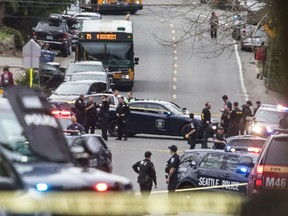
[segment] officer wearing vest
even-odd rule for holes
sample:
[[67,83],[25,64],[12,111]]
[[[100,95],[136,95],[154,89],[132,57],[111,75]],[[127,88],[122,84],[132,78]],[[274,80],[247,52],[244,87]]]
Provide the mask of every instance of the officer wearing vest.
[[203,138],[204,140],[201,148],[208,148],[208,146],[207,144],[210,132],[211,115],[210,111],[211,107],[211,103],[210,102],[206,102],[205,104],[205,108],[202,111],[201,117],[203,130]]
[[86,115],[86,120],[84,125],[86,134],[87,133],[89,133],[89,128],[92,135],[93,133],[94,135],[96,125],[96,121],[97,117],[96,118],[97,112],[97,106],[95,102],[94,101],[94,97],[90,96],[92,97],[89,97],[89,100],[87,104],[85,109]]
[[190,145],[190,149],[194,149],[197,141],[198,135],[198,123],[194,118],[194,113],[190,113],[189,116],[190,116],[190,120],[188,129],[189,131],[185,136],[186,139],[188,139],[188,144]]
[[145,157],[145,159],[137,162],[132,166],[133,170],[138,174],[138,181],[140,188],[141,194],[143,198],[147,198],[150,194],[152,189],[153,183],[154,181],[155,188],[157,188],[157,184],[156,173],[154,165],[151,161],[151,158],[152,154],[150,151],[146,151],[144,155]]
[[124,97],[122,96],[120,97],[119,98],[119,103],[116,109],[116,115],[118,118],[118,138],[115,139],[118,140],[122,140],[122,136],[124,135],[124,141],[127,141],[128,138],[127,123],[130,112],[130,109],[128,105],[124,100]]
[[233,108],[234,108],[231,113],[230,115],[231,127],[230,136],[234,136],[239,135],[240,130],[240,126],[242,117],[242,110],[238,107],[239,103],[238,102],[234,102],[233,104]]
[[225,149],[226,143],[226,141],[224,135],[224,128],[220,126],[219,128],[218,126],[217,132],[214,136],[214,149]]

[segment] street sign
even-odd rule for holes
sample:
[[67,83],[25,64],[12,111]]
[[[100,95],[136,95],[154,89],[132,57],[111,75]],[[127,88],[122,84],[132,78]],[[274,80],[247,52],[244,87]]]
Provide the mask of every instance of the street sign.
[[23,47],[22,54],[23,52],[24,61],[23,59],[24,64],[24,68],[28,69],[29,68],[38,68],[39,66],[39,58],[41,54],[41,47],[32,39]]

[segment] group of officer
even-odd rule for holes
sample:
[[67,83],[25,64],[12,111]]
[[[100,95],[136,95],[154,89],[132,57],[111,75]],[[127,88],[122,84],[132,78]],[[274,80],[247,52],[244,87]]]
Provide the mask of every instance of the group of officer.
[[[225,137],[235,136],[240,134],[242,135],[247,133],[248,126],[248,122],[245,118],[254,116],[261,104],[260,100],[256,102],[256,108],[252,111],[252,102],[248,100],[240,109],[238,102],[231,103],[227,95],[223,95],[222,99],[224,103],[224,108],[220,109],[221,113],[221,120],[218,126],[216,134],[214,136],[214,148],[219,149],[224,149],[225,145]],[[201,114],[202,131],[203,135],[202,146],[201,148],[208,148],[207,142],[209,137],[211,134],[211,111],[210,113],[211,106],[211,102],[206,102]],[[199,142],[198,137],[199,130],[199,126],[197,122],[194,118],[194,114],[190,113],[190,120],[188,132],[185,136],[190,146],[190,149],[194,149],[197,142]]]
[[[94,97],[89,97],[88,101],[89,102],[85,103],[85,98],[83,94],[80,95],[78,99],[76,99],[75,104],[75,117],[73,117],[74,120],[71,119],[72,123],[69,127],[70,130],[74,128],[82,132],[89,133],[94,134],[96,126],[97,119],[99,118],[101,125],[102,136],[104,140],[108,141],[107,133],[109,121],[109,108],[112,103],[117,106],[116,111],[116,115],[118,119],[118,136],[115,140],[122,140],[122,136],[126,142],[128,138],[127,123],[130,113],[130,109],[123,96],[118,96],[119,92],[116,88],[113,92],[113,102],[108,101],[106,94],[101,96],[101,101],[98,105],[94,101]],[[132,92],[128,92],[128,100],[132,100]],[[76,118],[77,125],[74,123]],[[97,112],[97,108],[99,108],[99,112]],[[79,123],[82,127],[78,126]]]
[[[138,181],[140,188],[141,193],[143,200],[143,204],[145,205],[146,200],[149,196],[151,192],[154,182],[155,190],[157,187],[157,180],[155,168],[153,163],[151,160],[152,153],[150,151],[146,151],[144,155],[144,159],[135,163],[132,167],[134,171],[138,174]],[[172,202],[172,199],[174,193],[176,189],[178,179],[177,175],[180,162],[179,156],[177,153],[178,149],[176,145],[169,146],[171,156],[167,162],[165,169],[166,177],[166,182],[168,191],[169,201]],[[176,215],[175,209],[169,209],[170,210],[164,214],[168,215]],[[144,211],[143,214],[149,214],[149,211]],[[170,206],[174,206],[171,202]]]

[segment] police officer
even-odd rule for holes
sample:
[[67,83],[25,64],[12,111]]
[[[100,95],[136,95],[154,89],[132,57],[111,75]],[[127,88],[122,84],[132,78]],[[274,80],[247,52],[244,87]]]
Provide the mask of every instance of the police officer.
[[124,141],[127,141],[128,138],[127,123],[130,112],[130,109],[128,105],[124,100],[124,97],[122,96],[120,97],[119,98],[119,103],[116,109],[116,115],[118,118],[118,138],[115,139],[118,140],[122,140],[123,134],[124,136]]
[[85,120],[85,111],[86,107],[84,99],[84,95],[82,93],[77,100],[76,98],[75,105],[75,110],[77,111],[75,111],[78,122],[82,125],[84,124]]
[[190,145],[190,149],[194,149],[197,141],[198,135],[198,124],[196,120],[194,118],[194,113],[190,113],[189,115],[190,117],[189,128],[188,126],[189,131],[185,136],[188,140],[188,144]]
[[221,116],[221,125],[224,129],[224,131],[225,135],[229,136],[231,130],[231,126],[230,122],[231,124],[230,117],[231,111],[230,106],[225,106],[224,110]]
[[94,97],[90,96],[88,102],[86,106],[85,113],[86,111],[86,119],[85,124],[84,126],[86,130],[84,131],[87,133],[89,132],[89,128],[91,128],[91,134],[94,134],[96,125],[97,113],[97,106],[95,102],[94,101]]
[[147,198],[150,194],[152,189],[153,183],[154,181],[155,188],[157,188],[157,184],[156,173],[154,165],[151,161],[151,158],[152,154],[150,151],[146,151],[144,155],[145,157],[145,159],[137,162],[132,166],[133,170],[138,174],[138,181],[140,188],[141,194],[143,198]]
[[208,146],[207,144],[210,132],[211,115],[210,111],[211,107],[211,103],[210,102],[206,102],[205,104],[205,108],[202,111],[201,117],[203,130],[203,138],[204,140],[201,148],[208,148]]
[[[170,149],[170,154],[172,155],[168,161],[167,162],[166,166],[165,171],[167,174],[166,178],[166,182],[168,185],[168,192],[170,207],[171,208],[173,207],[172,199],[177,185],[178,179],[177,175],[180,162],[179,156],[177,153],[177,146],[173,145],[169,146],[168,149]],[[169,212],[165,213],[167,215],[173,214],[177,214],[174,209],[170,209]]]
[[254,117],[256,113],[257,112],[261,105],[261,102],[260,101],[256,101],[256,107],[253,112]]
[[249,121],[245,119],[248,117],[252,117],[253,115],[252,107],[252,103],[249,99],[242,107],[242,116],[240,129],[241,133],[241,135],[244,135],[245,130],[247,135],[247,133],[248,125]]
[[109,102],[107,100],[107,96],[103,95],[101,97],[102,103],[101,101],[100,107],[99,116],[101,120],[101,126],[102,136],[105,141],[108,141],[107,133],[109,117]]
[[233,109],[230,115],[231,126],[231,130],[230,135],[233,136],[239,135],[241,121],[242,115],[242,110],[238,107],[239,103],[238,102],[234,102],[233,105]]
[[85,128],[80,124],[77,122],[77,118],[76,116],[72,116],[71,118],[71,122],[72,122],[67,128],[67,130],[73,130],[81,132],[79,133],[83,133],[85,132]]
[[220,126],[219,126],[217,130],[217,132],[214,136],[214,149],[224,149],[226,145],[226,142],[224,134],[224,128]]

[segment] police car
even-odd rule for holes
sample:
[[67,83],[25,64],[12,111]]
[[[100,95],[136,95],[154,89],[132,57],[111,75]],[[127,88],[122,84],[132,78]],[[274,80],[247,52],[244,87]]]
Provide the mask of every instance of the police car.
[[279,191],[288,189],[288,131],[284,131],[286,134],[275,134],[270,136],[264,146],[262,150],[256,163],[254,168],[249,176],[247,190],[249,196],[267,191]]
[[[183,113],[183,110],[181,109],[173,103],[165,101],[151,100],[137,100],[129,103],[130,111],[129,119],[127,125],[128,131],[130,136],[133,136],[137,134],[153,134],[158,135],[181,136],[184,138],[186,133],[187,133],[189,121],[190,121],[189,115]],[[116,115],[116,109],[110,108],[109,130],[109,134],[113,136],[117,136],[118,121]],[[196,115],[193,117],[198,121],[199,129],[199,139],[203,138],[202,124],[201,117]],[[216,127],[218,123],[216,120],[212,119],[212,124]],[[212,130],[210,136],[210,137],[214,136]]]
[[279,123],[281,119],[283,119],[288,112],[288,108],[280,105],[274,105],[264,104],[259,107],[254,117],[247,117],[247,120],[251,120],[251,124],[249,128],[249,132],[253,135],[265,137],[268,137],[272,132],[273,134],[273,130],[279,128]]
[[256,136],[248,135],[241,135],[237,136],[234,136],[226,138],[226,142],[225,151],[233,152],[237,152],[237,151],[254,153],[259,154],[266,140],[266,138]]
[[178,171],[178,180],[177,189],[184,189],[191,188],[206,187],[210,190],[221,190],[246,194],[246,186],[241,183],[247,183],[248,176],[252,169],[257,158],[257,155],[253,154],[248,154],[232,153],[226,152],[219,150],[205,150],[187,150],[180,159],[180,165]]
[[38,90],[21,87],[13,87],[8,90],[8,99],[0,99],[0,143],[4,153],[13,163],[18,172],[21,174],[24,180],[30,187],[35,188],[40,191],[87,191],[96,192],[119,191],[132,191],[132,185],[129,179],[91,168],[81,168],[75,163],[59,124],[51,113],[50,107],[46,99],[46,95]]
[[112,154],[109,148],[104,140],[101,135],[95,134],[76,134],[63,131],[65,132],[65,137],[67,141],[73,156],[79,163],[83,167],[90,167],[95,168],[111,173],[112,171]]

